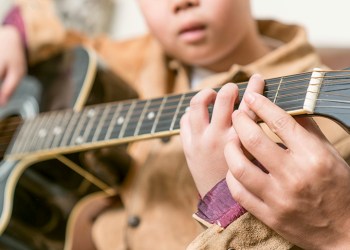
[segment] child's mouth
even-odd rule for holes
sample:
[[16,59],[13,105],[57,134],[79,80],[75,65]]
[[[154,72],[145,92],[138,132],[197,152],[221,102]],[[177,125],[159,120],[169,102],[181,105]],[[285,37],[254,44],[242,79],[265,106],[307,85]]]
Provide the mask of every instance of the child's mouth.
[[205,34],[206,26],[202,24],[190,24],[182,29],[179,33],[179,36],[184,42],[189,43],[197,43],[203,40],[205,36]]

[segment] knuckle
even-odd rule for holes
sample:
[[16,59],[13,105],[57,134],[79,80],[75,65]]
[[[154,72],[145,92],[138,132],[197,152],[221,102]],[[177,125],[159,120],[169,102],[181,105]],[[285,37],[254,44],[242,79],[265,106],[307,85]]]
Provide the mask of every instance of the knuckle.
[[321,150],[318,154],[311,155],[309,158],[309,171],[312,172],[313,176],[317,177],[328,176],[335,170],[334,165],[333,157],[324,157],[329,153]]
[[305,194],[307,190],[309,185],[307,183],[305,179],[306,178],[296,177],[298,178],[293,178],[291,181],[291,185],[290,190],[291,192],[294,196],[297,195]]
[[232,165],[230,169],[233,175],[237,180],[241,180],[244,179],[245,173],[246,173],[246,169],[243,163],[241,162],[237,162],[233,167]]
[[290,197],[287,197],[283,199],[279,199],[276,201],[277,205],[276,214],[277,220],[281,222],[282,221],[287,217],[295,211],[295,205]]
[[248,136],[246,141],[247,145],[248,146],[252,148],[259,146],[262,142],[262,138],[259,133],[253,133]]
[[[290,117],[286,115],[284,115],[271,122],[270,127],[273,132],[279,134],[277,133],[282,132],[288,129],[288,130],[293,130],[293,128],[290,128]],[[292,132],[294,131],[290,131]]]

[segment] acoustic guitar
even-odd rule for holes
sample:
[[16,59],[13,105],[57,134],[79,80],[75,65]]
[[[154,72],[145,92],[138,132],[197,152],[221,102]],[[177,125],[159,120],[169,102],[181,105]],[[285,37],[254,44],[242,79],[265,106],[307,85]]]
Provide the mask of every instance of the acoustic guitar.
[[[0,167],[0,232],[4,234],[13,216],[12,206],[16,197],[15,189],[20,181],[21,176],[35,163],[54,159],[70,167],[98,188],[109,192],[108,186],[83,168],[76,165],[67,155],[78,152],[109,146],[123,144],[138,140],[174,135],[179,133],[180,120],[188,107],[191,99],[197,92],[191,92],[144,100],[133,99],[122,101],[91,105],[85,107],[61,110],[42,113],[20,120],[12,118],[0,126],[6,126],[6,130],[3,134],[4,154]],[[338,122],[347,130],[350,123],[349,105],[350,101],[350,70],[324,71],[316,68],[314,71],[269,79],[265,80],[265,86],[264,95],[283,109],[292,115],[316,115],[325,116]],[[242,97],[248,82],[238,84],[240,97]],[[86,98],[90,86],[82,89]],[[77,94],[77,103],[84,103]],[[85,71],[91,74],[91,69]],[[209,107],[210,112],[213,107]]]
[[[116,82],[121,84],[112,84],[116,92],[111,99],[123,100],[137,97],[136,93],[106,67],[95,54],[83,47],[77,47],[59,54],[29,69],[29,75],[24,78],[14,95],[5,107],[0,107],[0,231],[0,249],[63,249],[67,221],[72,209],[80,199],[92,193],[101,191],[108,195],[114,195],[113,187],[115,180],[119,178],[118,171],[113,171],[114,175],[108,174],[89,168],[81,162],[81,153],[70,152],[52,157],[44,154],[35,156],[24,157],[20,159],[8,159],[4,152],[9,148],[11,141],[15,142],[19,138],[16,130],[30,120],[40,118],[39,114],[46,115],[50,114],[54,115],[57,110],[64,110],[68,112],[80,112],[84,106],[106,101],[103,97],[106,91],[103,86]],[[53,125],[59,123],[61,118],[51,120]],[[59,133],[68,133],[63,130]],[[24,143],[30,142],[24,139]]]

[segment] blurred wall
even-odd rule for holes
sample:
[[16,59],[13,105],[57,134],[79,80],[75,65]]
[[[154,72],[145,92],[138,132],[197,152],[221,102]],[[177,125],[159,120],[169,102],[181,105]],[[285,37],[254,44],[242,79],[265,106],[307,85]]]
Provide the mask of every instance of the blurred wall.
[[[307,29],[311,42],[317,46],[344,47],[350,47],[350,34],[347,24],[350,24],[350,16],[348,13],[350,9],[350,0],[344,0],[323,1],[315,0],[251,0],[252,4],[253,14],[258,18],[276,18],[282,21],[301,24]],[[142,33],[144,29],[144,24],[135,0],[117,0],[117,8],[116,13],[120,13],[115,18],[117,22],[115,22],[112,31],[113,36],[117,38],[123,38]],[[124,22],[119,22],[119,20],[124,20]]]
[[1,1],[0,4],[0,15],[1,19],[2,19],[6,12],[9,8],[11,6],[11,2],[13,1],[9,0],[0,0]]
[[350,0],[334,0],[330,1],[310,0],[304,1],[306,0],[270,0],[266,1],[262,0],[252,0],[254,14],[258,17],[274,17],[287,22],[298,23],[305,26],[308,32],[311,42],[318,46],[350,47],[350,33],[347,25],[350,24],[350,17],[349,13],[350,5]]
[[[306,27],[308,31],[310,40],[315,46],[321,46],[350,47],[350,33],[346,24],[350,24],[350,15],[347,14],[350,7],[350,1],[346,0],[321,1],[317,0],[265,0],[252,0],[253,14],[259,18],[276,18],[285,22],[298,23]],[[115,0],[115,10],[111,30],[111,35],[117,39],[122,39],[132,37],[144,33],[146,28],[136,2],[138,0]],[[0,0],[0,17],[2,18],[4,14],[7,10],[12,0]]]

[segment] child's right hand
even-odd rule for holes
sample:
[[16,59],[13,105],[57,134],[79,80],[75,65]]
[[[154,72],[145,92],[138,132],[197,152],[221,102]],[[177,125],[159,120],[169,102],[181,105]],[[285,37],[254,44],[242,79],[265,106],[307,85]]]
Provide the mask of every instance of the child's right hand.
[[8,100],[19,84],[21,79],[25,74],[27,70],[27,67],[25,55],[25,51],[21,37],[19,33],[15,27],[9,26],[0,27],[0,106],[6,104]]

